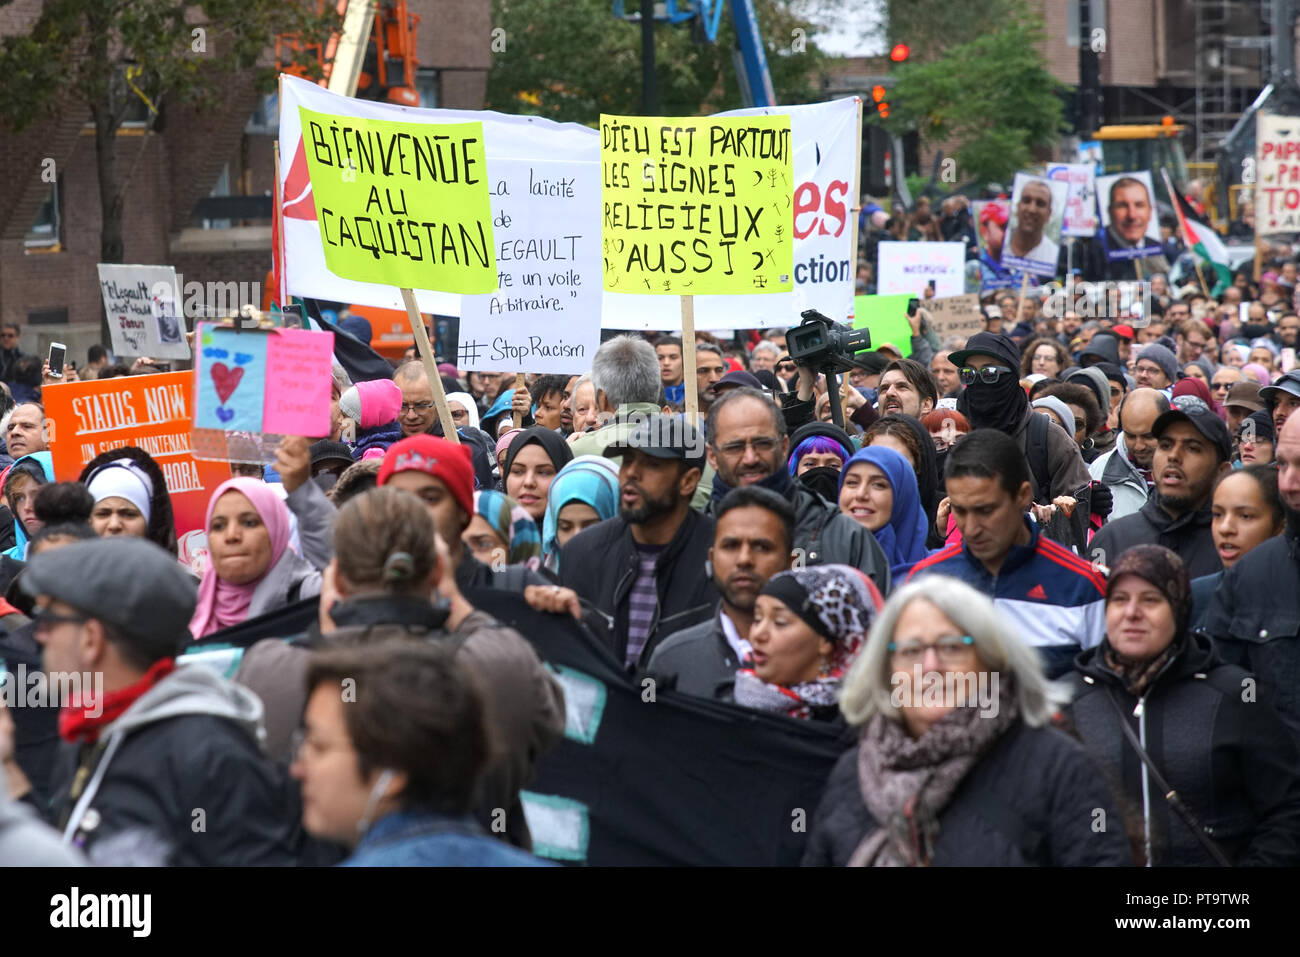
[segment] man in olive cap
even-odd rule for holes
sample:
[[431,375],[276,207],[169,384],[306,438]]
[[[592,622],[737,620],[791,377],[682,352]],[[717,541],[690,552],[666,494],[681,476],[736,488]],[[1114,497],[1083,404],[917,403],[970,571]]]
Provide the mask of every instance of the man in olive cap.
[[[145,539],[118,537],[84,541],[38,554],[25,568],[20,585],[35,601],[33,620],[51,693],[60,693],[59,733],[64,742],[52,778],[51,819],[66,841],[84,849],[94,864],[148,863],[178,865],[278,865],[294,863],[290,841],[294,831],[277,774],[261,752],[263,706],[259,697],[199,665],[177,667],[175,658],[191,640],[187,627],[197,602],[194,585],[172,556]],[[21,794],[24,782],[10,782],[12,790]]]

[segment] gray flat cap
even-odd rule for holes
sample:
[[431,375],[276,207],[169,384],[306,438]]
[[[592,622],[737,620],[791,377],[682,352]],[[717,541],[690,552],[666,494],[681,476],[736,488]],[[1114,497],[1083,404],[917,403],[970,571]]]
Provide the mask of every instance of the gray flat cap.
[[39,553],[26,566],[20,578],[21,587],[29,596],[47,595],[111,626],[139,651],[157,658],[176,654],[190,640],[188,625],[198,601],[195,583],[173,556],[149,540],[131,537],[114,537],[83,541]]

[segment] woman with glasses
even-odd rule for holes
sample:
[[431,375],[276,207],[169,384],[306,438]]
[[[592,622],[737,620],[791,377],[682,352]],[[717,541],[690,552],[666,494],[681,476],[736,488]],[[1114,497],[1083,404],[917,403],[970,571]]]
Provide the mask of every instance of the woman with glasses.
[[1238,458],[1234,465],[1235,469],[1253,465],[1268,465],[1274,462],[1276,455],[1276,438],[1274,422],[1268,409],[1252,413],[1242,420],[1236,434]]
[[505,494],[492,490],[475,490],[474,495],[474,515],[462,534],[462,541],[478,561],[490,567],[499,567],[506,564],[527,564],[535,568],[541,553],[541,538],[536,524],[528,513],[516,502]]
[[1073,364],[1064,346],[1056,338],[1042,337],[1031,340],[1024,348],[1019,368],[1022,376],[1034,374],[1055,378],[1060,376],[1062,371]]
[[1077,742],[1049,725],[1064,696],[1044,679],[1036,653],[1005,625],[988,598],[961,582],[945,577],[933,577],[899,588],[880,613],[846,679],[840,705],[847,722],[858,731],[858,744],[837,761],[814,818],[804,864],[826,866],[1087,866],[1132,864],[1132,857],[1119,814],[1094,765]]
[[[1260,865],[1293,867],[1300,863],[1300,756],[1294,739],[1268,700],[1255,698],[1255,680],[1247,671],[1224,662],[1207,635],[1189,629],[1192,602],[1186,566],[1176,554],[1155,544],[1130,547],[1111,568],[1106,595],[1106,638],[1077,658],[1073,680],[1075,696],[1067,711],[1077,733],[1140,824],[1145,862],[1150,866]],[[1176,804],[1167,796],[1173,791],[1180,796]]]
[[736,675],[732,696],[737,704],[790,717],[826,721],[840,720],[838,704],[841,680],[866,635],[880,602],[878,591],[862,573],[846,565],[827,565],[780,572],[766,582],[756,600],[749,640],[753,650],[751,660]]

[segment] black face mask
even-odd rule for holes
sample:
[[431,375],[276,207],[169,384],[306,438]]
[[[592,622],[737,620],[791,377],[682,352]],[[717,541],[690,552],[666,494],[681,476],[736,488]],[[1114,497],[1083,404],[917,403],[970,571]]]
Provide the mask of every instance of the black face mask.
[[840,468],[828,466],[820,466],[808,470],[798,477],[799,482],[805,487],[829,502],[834,503],[838,502],[839,490]]

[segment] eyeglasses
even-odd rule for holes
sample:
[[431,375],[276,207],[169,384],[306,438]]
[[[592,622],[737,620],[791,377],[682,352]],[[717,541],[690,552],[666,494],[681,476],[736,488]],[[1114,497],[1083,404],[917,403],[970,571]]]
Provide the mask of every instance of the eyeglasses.
[[311,737],[305,729],[300,728],[291,735],[289,745],[288,756],[292,762],[308,759],[315,760],[332,750],[337,750],[344,746],[337,744],[323,744]]
[[744,454],[747,448],[752,447],[758,455],[769,455],[775,450],[778,444],[778,439],[774,437],[757,437],[752,439],[735,441],[716,447],[719,452],[728,457],[736,457]]
[[996,366],[985,366],[978,369],[964,367],[959,370],[959,375],[961,383],[968,386],[974,384],[977,378],[984,384],[989,385],[996,384],[1003,375],[1013,374],[1012,370],[1006,367]]
[[37,631],[44,631],[58,624],[82,624],[89,620],[86,616],[74,615],[61,615],[48,609],[37,608],[33,612],[31,618]]
[[790,372],[795,371],[797,367],[793,361],[782,361],[777,363],[776,368],[781,371]]
[[922,661],[927,650],[934,649],[940,662],[946,663],[961,662],[974,643],[973,637],[968,635],[962,636],[947,636],[934,643],[924,643],[912,640],[899,643],[890,641],[888,649],[898,660],[908,663],[914,663]]
[[426,402],[410,403],[402,403],[400,406],[400,413],[405,414],[410,411],[421,412],[426,412],[432,409],[435,405],[431,400]]

